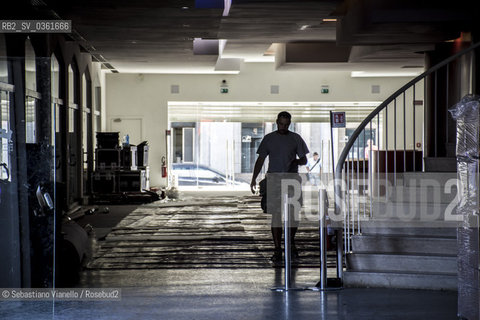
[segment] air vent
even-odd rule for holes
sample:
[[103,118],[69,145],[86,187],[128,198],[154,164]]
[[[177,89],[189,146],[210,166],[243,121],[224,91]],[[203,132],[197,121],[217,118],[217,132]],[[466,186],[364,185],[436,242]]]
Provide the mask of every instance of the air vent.
[[380,85],[372,85],[371,88],[371,93],[374,94],[379,94],[380,92]]
[[279,85],[271,85],[270,90],[271,94],[279,94]]
[[179,85],[171,85],[171,94],[179,94]]

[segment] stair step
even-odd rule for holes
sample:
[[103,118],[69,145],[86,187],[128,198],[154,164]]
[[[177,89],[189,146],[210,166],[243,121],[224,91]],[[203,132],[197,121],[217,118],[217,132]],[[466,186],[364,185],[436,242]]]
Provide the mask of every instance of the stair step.
[[455,208],[457,202],[447,203],[418,203],[410,202],[412,203],[404,202],[374,202],[372,205],[374,219],[393,219],[409,221],[411,220],[434,221],[449,219],[453,219],[457,216]]
[[435,184],[431,184],[422,186],[410,187],[399,186],[390,188],[388,191],[388,201],[393,202],[406,202],[433,203],[437,203],[448,204],[455,200],[455,198],[457,195],[457,187],[455,186],[451,188],[449,193],[445,192],[445,186],[441,186],[440,184]]
[[456,164],[456,158],[454,157],[425,157],[424,160],[425,166],[425,170],[429,172],[456,172],[457,169]]
[[397,175],[397,179],[403,180],[403,186],[408,187],[412,187],[421,186],[422,184],[433,185],[439,184],[444,187],[446,183],[453,179],[457,179],[457,172],[407,172],[403,173]]
[[440,290],[447,290],[454,291],[458,290],[458,280],[456,275],[434,274],[403,273],[381,272],[372,272],[346,271],[344,274],[344,283],[345,287],[369,287],[388,288],[411,289]]
[[375,220],[361,222],[361,230],[363,235],[395,235],[418,236],[445,237],[456,237],[457,233],[458,222],[432,221],[408,221]]
[[404,272],[427,273],[457,274],[457,260],[456,256],[415,255],[397,254],[385,254],[353,253],[347,255],[347,269],[354,271],[368,271],[391,272]]
[[456,237],[418,237],[386,235],[357,235],[352,237],[352,248],[355,253],[376,253],[427,254],[450,255],[455,255],[458,253]]

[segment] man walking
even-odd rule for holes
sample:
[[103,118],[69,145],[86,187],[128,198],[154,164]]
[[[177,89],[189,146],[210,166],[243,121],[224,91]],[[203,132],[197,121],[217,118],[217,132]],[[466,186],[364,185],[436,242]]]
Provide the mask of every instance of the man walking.
[[313,158],[309,159],[306,167],[308,174],[309,181],[315,186],[319,186],[320,184],[320,168],[321,170],[320,158],[317,152],[313,152]]
[[[272,261],[277,262],[281,261],[282,257],[281,241],[282,235],[281,202],[281,185],[282,179],[292,179],[301,180],[298,174],[298,166],[307,164],[307,160],[306,156],[309,152],[308,148],[301,136],[288,130],[291,120],[291,114],[285,111],[281,111],[277,116],[276,123],[278,127],[277,131],[271,132],[264,137],[257,151],[258,157],[255,164],[250,186],[253,194],[255,192],[256,184],[256,179],[262,168],[267,155],[269,158],[269,163],[267,173],[267,212],[272,214],[271,228],[275,249]],[[293,219],[290,230],[292,255],[295,259],[298,255],[294,240],[298,225],[298,219]]]

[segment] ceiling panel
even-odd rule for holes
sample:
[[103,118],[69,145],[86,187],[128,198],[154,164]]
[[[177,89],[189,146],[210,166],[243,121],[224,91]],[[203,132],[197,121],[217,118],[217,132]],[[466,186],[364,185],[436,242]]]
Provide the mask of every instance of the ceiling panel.
[[[338,45],[346,44],[354,47],[349,61],[344,63],[343,69],[356,68],[352,63],[372,63],[377,68],[400,68],[405,65],[419,65],[422,55],[415,54],[421,45],[430,46],[435,43],[458,35],[459,31],[471,30],[473,19],[472,1],[460,0],[446,4],[435,1],[393,0],[389,1],[369,0],[320,0],[316,1],[272,0],[234,0],[228,15],[223,17],[223,8],[205,9],[195,8],[195,0],[35,0],[30,13],[21,6],[20,12],[8,11],[1,12],[3,17],[13,17],[20,14],[24,17],[43,15],[71,20],[76,33],[73,40],[80,40],[83,47],[92,54],[103,56],[104,62],[108,63],[121,72],[156,72],[182,70],[192,67],[192,72],[214,70],[217,57],[205,57],[193,53],[193,38],[228,39],[223,58],[235,58],[250,61],[273,61],[272,56],[266,58],[262,53],[273,43],[306,42],[334,42]],[[301,57],[297,60],[306,63],[284,65],[285,69],[329,67],[322,60],[321,54],[314,52],[317,58],[311,63]],[[338,17],[339,22],[324,22],[324,18]]]

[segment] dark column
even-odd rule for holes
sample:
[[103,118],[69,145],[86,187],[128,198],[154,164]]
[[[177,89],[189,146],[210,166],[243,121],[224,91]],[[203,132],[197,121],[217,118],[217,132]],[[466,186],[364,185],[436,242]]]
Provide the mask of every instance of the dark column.
[[[479,93],[480,95],[480,79],[477,79],[476,75],[480,75],[480,50],[476,49],[474,52],[473,74],[473,85],[472,83],[473,89],[473,93],[478,95]],[[480,41],[480,26],[476,26],[476,28],[472,33],[472,43],[476,43]]]
[[83,129],[87,131],[87,158],[88,166],[87,177],[86,182],[87,180],[87,185],[86,190],[88,195],[92,194],[91,187],[91,178],[93,174],[94,162],[94,150],[93,129],[94,113],[92,99],[93,98],[92,93],[92,82],[87,79],[87,101],[86,106],[90,109],[90,113],[88,114],[87,123],[87,128]]
[[[440,167],[447,165],[452,166],[451,171],[455,171],[455,162],[456,124],[447,110],[457,103],[463,96],[471,91],[471,55],[465,55],[427,77],[425,87],[425,130],[426,152],[426,171],[440,171],[437,165],[432,165],[436,161],[441,164]],[[462,42],[460,39],[452,42],[437,44],[434,51],[426,53],[426,69],[430,68],[469,46],[470,42]]]
[[76,141],[76,155],[77,160],[76,173],[76,178],[77,192],[75,196],[77,200],[81,202],[83,199],[84,170],[83,145],[83,131],[87,129],[83,125],[84,107],[83,94],[82,90],[83,80],[81,73],[77,73],[77,84],[75,89],[78,100],[77,99],[78,106],[74,137]]
[[47,49],[48,47],[48,38],[45,34],[32,39],[32,43],[35,47],[37,56],[36,61],[36,74],[37,90],[41,95],[42,97],[37,107],[37,131],[38,143],[44,144],[53,145],[54,137],[52,137],[52,125],[54,121],[52,113],[51,86],[51,60]]
[[13,110],[11,120],[13,129],[13,133],[12,137],[13,141],[12,174],[12,179],[15,179],[18,197],[18,209],[21,257],[21,283],[22,287],[31,287],[31,271],[30,258],[29,215],[27,161],[26,143],[25,110],[25,66],[24,59],[25,45],[24,47],[25,39],[23,36],[13,36],[7,38],[7,51],[9,58],[9,75],[10,81],[15,87],[15,92],[13,102]]
[[59,98],[63,100],[63,105],[59,109],[59,127],[60,131],[57,135],[56,146],[58,150],[56,157],[56,166],[59,166],[60,176],[60,183],[58,184],[61,189],[57,189],[56,198],[58,199],[57,204],[58,204],[57,208],[66,211],[68,207],[68,196],[69,192],[68,177],[68,145],[67,143],[68,129],[68,66],[63,61],[59,61],[60,66],[59,79],[59,84],[60,88],[59,93]]

